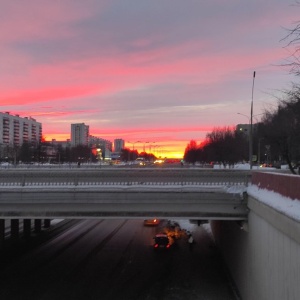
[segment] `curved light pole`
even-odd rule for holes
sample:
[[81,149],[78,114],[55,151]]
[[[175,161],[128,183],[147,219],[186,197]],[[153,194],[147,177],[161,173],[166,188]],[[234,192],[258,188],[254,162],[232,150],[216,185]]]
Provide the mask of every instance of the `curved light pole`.
[[236,113],[243,116],[244,116],[248,118],[248,122],[250,126],[250,117],[246,115],[241,113]]
[[150,142],[149,147],[149,153],[152,154],[152,146],[156,146],[152,144],[155,144],[155,142]]
[[[255,117],[265,114],[263,113],[260,114],[254,115],[251,117],[255,118],[257,123],[259,123],[258,118]],[[246,115],[241,113],[237,113],[237,114],[247,117],[249,124],[250,126],[250,117]]]
[[134,145],[137,143],[141,143],[141,141],[132,142],[128,141],[127,143],[132,144],[132,151],[134,151]]
[[[143,142],[143,151],[145,154],[146,148],[145,144],[148,144],[146,143],[150,144],[149,148],[151,149],[151,143],[155,143],[156,142],[145,141],[147,142]],[[142,142],[141,141],[141,143],[142,143]],[[150,152],[151,152],[151,151],[150,150]]]

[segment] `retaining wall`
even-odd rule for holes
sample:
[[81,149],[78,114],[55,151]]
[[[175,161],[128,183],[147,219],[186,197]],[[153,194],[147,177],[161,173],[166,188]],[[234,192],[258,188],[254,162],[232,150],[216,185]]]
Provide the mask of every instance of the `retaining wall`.
[[296,300],[300,298],[300,223],[278,212],[253,198],[249,197],[248,200],[249,213],[247,231],[242,230],[239,222],[229,221],[212,221],[211,224],[213,233],[216,241],[222,253],[226,264],[243,300]]

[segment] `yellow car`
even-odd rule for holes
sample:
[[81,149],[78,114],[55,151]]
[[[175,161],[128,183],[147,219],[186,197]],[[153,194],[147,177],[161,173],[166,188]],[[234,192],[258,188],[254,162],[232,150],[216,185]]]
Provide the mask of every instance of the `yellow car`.
[[144,225],[147,226],[155,226],[159,225],[160,221],[157,219],[148,219],[144,220]]

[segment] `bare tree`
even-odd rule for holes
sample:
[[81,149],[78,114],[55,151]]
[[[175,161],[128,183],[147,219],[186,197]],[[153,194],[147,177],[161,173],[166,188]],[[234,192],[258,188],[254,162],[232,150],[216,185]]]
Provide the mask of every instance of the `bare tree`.
[[[290,51],[290,56],[286,59],[288,63],[284,64],[290,69],[290,73],[295,75],[298,76],[300,75],[300,21],[294,22],[295,26],[291,29],[287,29],[288,33],[281,41],[286,42],[286,44],[285,48]],[[300,7],[300,2],[296,0],[295,5],[296,6]]]
[[271,146],[287,163],[291,172],[296,174],[295,167],[299,167],[300,157],[300,87],[295,85],[293,89],[285,92],[284,97],[279,103],[277,110],[270,112],[266,112],[263,118],[263,125],[264,136]]

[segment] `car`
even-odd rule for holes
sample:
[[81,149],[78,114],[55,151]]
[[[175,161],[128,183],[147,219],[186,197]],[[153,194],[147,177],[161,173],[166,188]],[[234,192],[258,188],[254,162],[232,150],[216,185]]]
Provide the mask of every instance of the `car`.
[[160,221],[159,219],[148,219],[144,220],[144,225],[147,226],[155,226],[159,225]]
[[155,250],[161,250],[159,249],[165,250],[166,248],[166,250],[171,248],[174,242],[174,240],[172,238],[168,237],[168,235],[164,233],[158,233],[160,234],[156,234],[154,238],[154,244],[153,246]]

